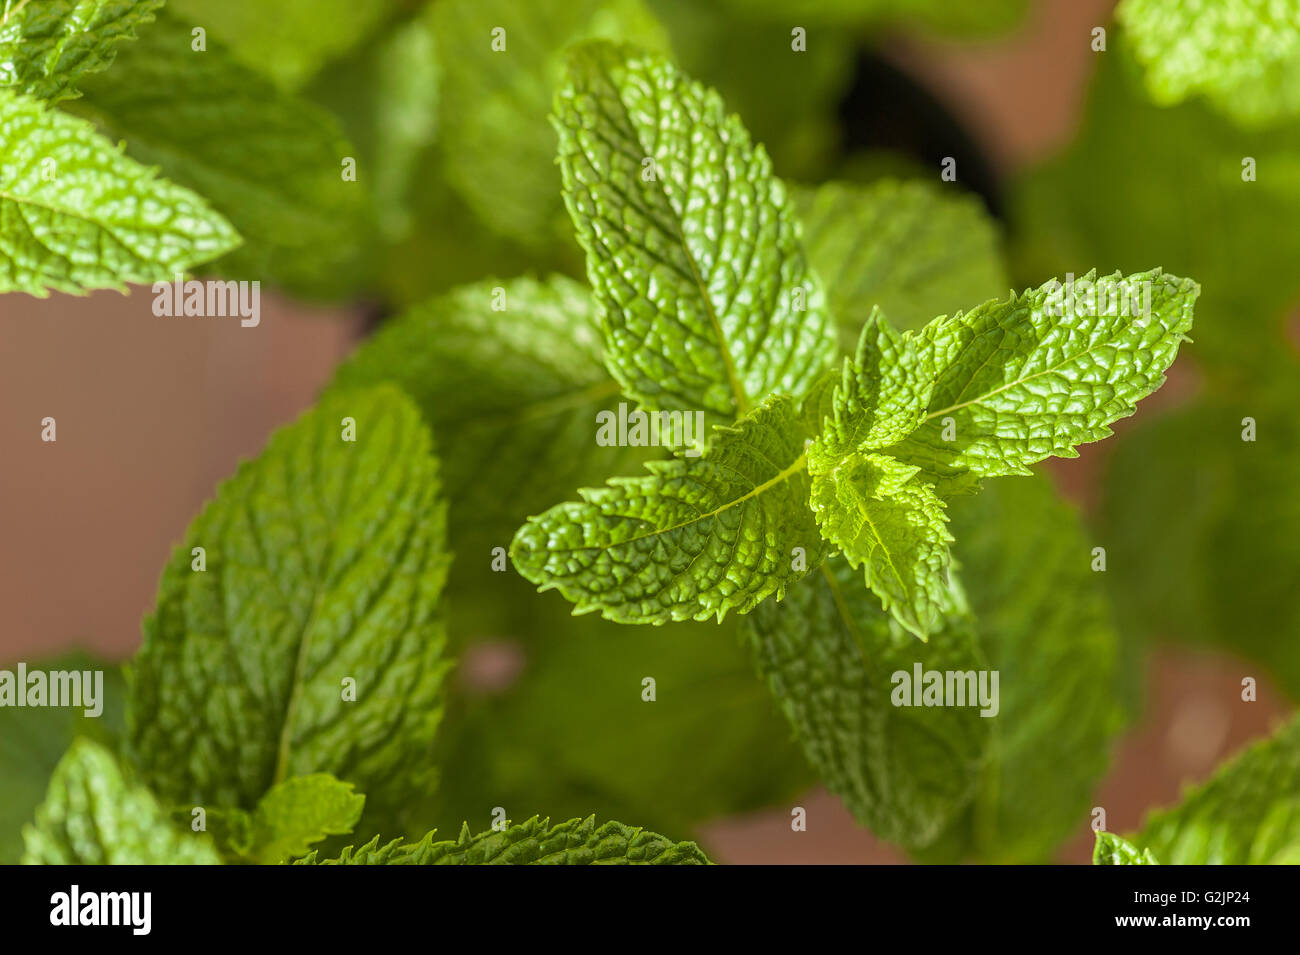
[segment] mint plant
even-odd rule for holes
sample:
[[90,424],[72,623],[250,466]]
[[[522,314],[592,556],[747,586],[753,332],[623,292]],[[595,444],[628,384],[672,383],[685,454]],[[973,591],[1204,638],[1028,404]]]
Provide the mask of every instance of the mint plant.
[[[618,482],[534,519],[517,536],[511,552],[523,576],[619,623],[650,623],[748,611],[819,564],[827,543],[864,571],[866,584],[903,625],[924,639],[947,604],[948,542],[939,490],[952,494],[986,477],[1027,472],[1027,465],[1110,434],[1107,425],[1160,385],[1190,324],[1196,284],[1157,273],[1099,280],[1094,293],[1111,298],[1123,281],[1155,283],[1150,321],[1096,314],[1053,321],[1046,308],[1050,287],[934,322],[917,334],[900,336],[875,314],[834,389],[823,377],[836,353],[820,290],[797,243],[793,208],[765,161],[714,96],[680,76],[667,61],[601,43],[577,47],[555,109],[567,198],[604,316],[606,362],[625,392],[656,411],[701,407],[715,419],[738,418],[696,465],[684,460],[656,467],[648,479]],[[690,204],[694,193],[722,196],[722,206]],[[663,113],[681,117],[679,129],[662,129]],[[1103,359],[1108,366],[1095,383],[1087,378]],[[752,272],[738,274],[730,264],[736,255]],[[734,170],[744,170],[744,188],[733,189]],[[789,559],[797,547],[809,556],[803,563]],[[956,436],[942,437],[945,417]]]
[[[1116,734],[1132,717],[1136,642],[1118,638],[1104,591],[1087,564],[1095,540],[1032,466],[1102,439],[1159,387],[1190,333],[1201,287],[1150,262],[1202,277],[1217,316],[1248,296],[1220,291],[1243,269],[1272,306],[1285,299],[1285,242],[1250,263],[1224,260],[1198,231],[1147,255],[1147,228],[1094,207],[1109,187],[1130,198],[1158,191],[1150,166],[1103,173],[1092,152],[1125,131],[1094,123],[1072,158],[1024,187],[1017,212],[1034,222],[1059,205],[1072,211],[1062,245],[1101,235],[1094,261],[1135,267],[1076,278],[1053,241],[1031,249],[1031,287],[1008,294],[996,230],[977,201],[923,181],[787,183],[732,106],[736,49],[713,43],[727,97],[682,69],[684,21],[700,36],[731,37],[731,20],[673,0],[281,2],[275,25],[253,0],[0,0],[0,291],[40,296],[179,281],[194,272],[263,279],[300,298],[410,303],[344,361],[316,406],[219,487],[165,567],[141,645],[100,726],[83,718],[34,731],[30,715],[0,709],[0,755],[26,862],[252,864],[708,863],[699,847],[591,811],[682,834],[711,816],[781,805],[819,778],[865,827],[922,861],[1044,861],[1080,822]],[[1127,836],[1097,832],[1097,863],[1295,862],[1300,823],[1293,804],[1296,722]],[[1252,79],[1235,63],[1193,81],[1180,67],[1159,4],[1126,0],[1119,11],[1157,92],[1178,100],[1199,84],[1218,101]],[[477,649],[467,633],[531,632],[528,685],[512,702],[469,700],[451,673]],[[1119,525],[1142,526],[1166,507],[1164,469],[1185,466],[1193,442],[1173,439],[1157,465],[1120,454]],[[1175,516],[1114,547],[1127,554],[1125,614],[1174,604],[1143,555],[1187,549]],[[897,1],[877,11],[960,31],[1013,16],[1017,3],[938,5]],[[1217,540],[1269,536],[1270,525],[1232,523],[1222,500],[1290,485],[1253,471],[1191,516]],[[602,736],[599,715],[618,712],[648,671],[689,704]],[[675,450],[593,441],[596,421],[620,404],[653,418]],[[815,167],[799,138],[826,120],[799,98],[800,123],[762,120],[777,155]],[[1189,192],[1240,150],[1228,135],[1186,159]],[[1201,568],[1207,605],[1240,585],[1245,563]],[[1229,365],[1244,337],[1218,322],[1206,365]],[[809,22],[849,23],[843,4],[811,4]],[[1266,219],[1268,195],[1232,207],[1246,225]],[[818,37],[836,74],[850,56],[842,38]],[[740,35],[771,38],[762,4]],[[1285,161],[1286,132],[1252,142]],[[5,748],[30,735],[41,759]]]
[[[897,333],[879,311],[864,326],[856,355],[836,369],[836,346],[819,285],[798,243],[793,206],[765,159],[713,94],[682,76],[663,58],[595,41],[575,48],[555,110],[566,201],[587,254],[592,288],[602,304],[607,366],[626,392],[656,412],[700,407],[721,423],[700,457],[652,463],[646,477],[617,479],[527,521],[510,549],[518,571],[543,589],[556,589],[581,612],[597,611],[616,623],[653,624],[752,611],[769,598],[779,601],[807,575],[821,572],[850,631],[873,626],[877,607],[922,641],[942,629],[932,660],[971,659],[979,654],[952,566],[946,500],[976,490],[982,478],[1028,473],[1028,465],[1109,435],[1109,425],[1160,385],[1189,329],[1198,286],[1160,272],[1085,280],[1094,299],[1080,310],[1052,305],[1060,282],[931,322],[916,333]],[[849,796],[860,819],[907,844],[925,846],[966,799],[983,736],[963,728],[950,796],[931,812],[906,783],[882,801],[877,793]],[[837,730],[792,705],[785,710],[832,791],[854,793],[833,740],[818,737]],[[762,661],[765,645],[811,626],[795,614],[818,613],[815,602],[793,601],[747,632]],[[1121,315],[1119,290],[1149,286],[1144,315]],[[769,663],[768,677],[780,699],[798,682]],[[833,554],[861,575],[819,568]],[[691,201],[697,195],[720,197],[721,205]],[[744,170],[744,188],[733,188],[734,170]]]

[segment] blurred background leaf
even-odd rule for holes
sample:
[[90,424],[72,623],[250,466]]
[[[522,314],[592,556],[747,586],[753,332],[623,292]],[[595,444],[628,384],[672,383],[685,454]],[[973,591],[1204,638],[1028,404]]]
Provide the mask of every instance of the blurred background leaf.
[[[120,668],[79,650],[48,660],[26,661],[28,671],[75,670],[103,670],[103,711],[97,718],[86,717],[83,707],[0,707],[0,865],[18,864],[23,852],[22,826],[33,821],[35,809],[44,799],[54,769],[76,736],[88,737],[114,749],[124,727],[124,687]],[[15,670],[16,661],[4,664],[4,669]]]
[[808,256],[825,285],[830,306],[838,326],[842,350],[853,355],[862,328],[875,307],[881,308],[895,328],[918,329],[933,319],[1005,295],[1008,289],[1002,261],[998,230],[977,198],[927,182],[884,179],[865,186],[834,182],[795,191]]
[[87,78],[84,97],[70,107],[105,126],[110,134],[126,139],[128,153],[140,161],[160,167],[169,179],[198,191],[238,229],[246,244],[211,266],[221,274],[241,280],[259,280],[311,299],[344,298],[356,288],[360,258],[368,230],[365,180],[343,181],[343,160],[356,155],[333,116],[294,95],[277,90],[270,82],[235,62],[217,42],[209,41],[206,53],[192,52],[189,28],[164,12],[134,42],[123,45],[112,70]]
[[191,26],[204,28],[209,35],[227,44],[242,64],[267,76],[285,89],[297,88],[330,61],[364,43],[392,11],[405,4],[399,0],[275,0],[272,13],[268,0],[169,0],[169,9]]
[[[332,388],[362,387],[384,381],[396,383],[416,401],[435,436],[448,498],[452,547],[468,559],[488,561],[492,546],[508,547],[516,529],[525,519],[571,496],[576,487],[598,485],[613,474],[638,474],[646,449],[598,446],[596,439],[598,411],[616,409],[624,398],[603,364],[597,305],[586,285],[559,275],[542,281],[527,277],[487,280],[462,286],[414,307],[388,322],[338,369]],[[452,576],[464,576],[459,560]]]
[[380,237],[392,242],[409,233],[413,216],[410,207],[412,194],[432,187],[434,183],[416,179],[418,159],[436,138],[441,74],[431,27],[426,18],[415,18],[399,23],[324,72],[304,91],[305,95],[331,110],[341,121],[350,141],[358,148],[360,173],[368,181],[373,213]]
[[[668,43],[655,17],[637,0],[439,0],[430,9],[440,59],[457,65],[446,72],[442,100],[444,167],[448,183],[489,227],[521,244],[545,248],[557,244],[576,244],[560,197],[560,177],[555,162],[557,138],[549,123],[552,97],[563,76],[563,50],[578,39],[615,38],[652,49],[665,49]],[[494,31],[499,29],[503,49],[494,49]]]
[[[1295,367],[1287,386],[1232,398],[1210,397],[1161,416],[1147,418],[1118,442],[1102,482],[1103,500],[1097,523],[1099,540],[1107,546],[1112,573],[1106,575],[1127,640],[1154,639],[1226,650],[1261,667],[1293,700],[1300,700],[1300,607],[1294,588],[1300,577],[1300,424],[1300,368]],[[1246,416],[1255,419],[1255,441],[1242,440]]]
[[[674,624],[662,627],[625,627],[591,616],[570,616],[570,606],[556,594],[539,595],[510,569],[453,592],[451,634],[461,660],[437,750],[442,782],[427,810],[431,823],[451,832],[463,822],[487,825],[494,807],[501,805],[514,820],[544,811],[563,818],[595,811],[600,818],[626,809],[647,826],[682,834],[694,833],[702,822],[777,804],[816,782],[738,640],[735,624]],[[656,701],[642,701],[643,679],[655,679]]]
[[977,496],[954,499],[951,506],[955,559],[977,620],[980,640],[991,667],[1000,672],[1000,711],[995,720],[990,756],[972,807],[922,856],[926,861],[1047,862],[1064,838],[1086,821],[1092,792],[1109,766],[1112,746],[1130,716],[1131,692],[1125,685],[1141,668],[1118,638],[1098,575],[1091,572],[1091,543],[1072,509],[1058,499],[1048,479],[1039,476],[987,480]]
[[1132,40],[1133,50],[1146,69],[1146,88],[1153,101],[1162,105],[1176,104],[1195,94],[1203,94],[1223,113],[1244,124],[1259,126],[1300,115],[1300,3],[1295,0],[1218,0],[1192,3],[1185,0],[1123,0],[1116,9],[1116,17]]

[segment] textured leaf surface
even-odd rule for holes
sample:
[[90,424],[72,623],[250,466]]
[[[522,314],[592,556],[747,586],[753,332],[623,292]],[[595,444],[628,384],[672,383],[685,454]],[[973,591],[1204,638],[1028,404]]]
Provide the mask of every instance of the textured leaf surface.
[[732,427],[719,427],[703,457],[649,462],[647,477],[613,479],[603,488],[581,490],[582,501],[560,504],[521,526],[510,549],[517,570],[542,590],[557,589],[582,613],[598,610],[607,618],[622,623],[651,623],[724,616],[727,611],[746,613],[767,596],[780,593],[807,571],[793,569],[793,549],[804,548],[808,567],[815,567],[822,554],[821,538],[808,505],[808,482],[804,472],[803,443],[791,399],[776,395]]
[[[1190,353],[1200,366],[1235,388],[1259,379],[1258,370],[1280,375],[1267,362],[1285,351],[1284,322],[1300,299],[1300,232],[1289,225],[1300,218],[1300,124],[1287,124],[1267,132],[1245,132],[1196,101],[1166,109],[1151,104],[1124,55],[1122,37],[1112,37],[1112,50],[1100,58],[1079,140],[1067,153],[1017,183],[1013,234],[1024,237],[1017,250],[1021,275],[1042,276],[1089,269],[1139,271],[1158,263],[1170,273],[1194,277],[1204,288],[1196,306],[1196,331]],[[1255,181],[1243,181],[1243,160],[1255,161]]]
[[[542,281],[526,278],[505,281],[489,280],[458,288],[388,322],[338,371],[334,387],[350,388],[392,380],[416,401],[438,437],[457,548],[462,530],[480,528],[509,535],[522,519],[571,494],[577,486],[599,480],[622,467],[632,467],[639,454],[596,444],[597,412],[618,408],[619,389],[602,364],[596,306],[588,290],[571,280],[558,276]],[[504,296],[505,311],[492,310],[498,287]]]
[[[1192,308],[1200,289],[1194,282],[1155,271],[1127,276],[1116,275],[1095,279],[1095,301],[1088,303],[1080,278],[1074,308],[1064,296],[1058,302],[1064,316],[1048,314],[1053,304],[1053,282],[1002,302],[991,302],[929,325],[920,335],[932,350],[938,374],[921,427],[889,452],[941,479],[968,471],[979,477],[1028,473],[1028,466],[1049,456],[1077,457],[1075,446],[1110,436],[1109,423],[1134,413],[1137,401],[1159,388],[1192,324]],[[1143,291],[1150,312],[1128,316],[1120,303],[1120,284]],[[946,418],[956,433],[952,441],[944,438]],[[1101,302],[1113,302],[1112,315]]]
[[758,672],[767,683],[809,760],[832,791],[839,795],[858,820],[882,838],[910,847],[927,845],[971,798],[994,719],[979,716],[979,707],[894,706],[894,672],[905,671],[910,678],[917,663],[925,670],[977,671],[985,667],[970,620],[954,614],[923,644],[884,614],[856,571],[841,558],[832,558],[818,571],[793,587],[783,601],[766,601],[741,621],[742,635],[751,648]]
[[[1106,545],[1110,567],[1106,580],[1129,641],[1163,640],[1215,646],[1258,664],[1294,700],[1300,699],[1300,607],[1295,598],[1295,581],[1300,578],[1300,500],[1294,491],[1300,478],[1300,432],[1294,412],[1300,399],[1300,369],[1291,361],[1287,376],[1265,387],[1213,396],[1146,423],[1125,435],[1108,461],[1097,539]],[[1255,441],[1242,440],[1247,416],[1253,421]]]
[[304,100],[278,91],[270,82],[237,64],[222,46],[210,37],[206,52],[192,52],[189,28],[165,13],[136,42],[123,48],[113,69],[88,80],[78,107],[126,141],[130,155],[160,167],[166,175],[202,194],[239,229],[247,244],[218,265],[220,271],[239,279],[275,282],[303,295],[326,296],[351,288],[352,263],[365,236],[366,170],[359,167],[357,182],[344,181],[342,160],[357,153],[342,137],[336,119]]
[[[162,577],[156,611],[145,620],[145,642],[130,671],[128,720],[132,755],[157,793],[171,803],[252,809],[271,786],[293,776],[325,771],[358,786],[386,825],[409,794],[431,784],[429,753],[440,716],[444,634],[437,606],[449,559],[443,550],[445,517],[427,429],[414,406],[394,388],[339,393],[275,436],[260,457],[241,466],[194,522]],[[206,549],[206,571],[192,571],[191,547]],[[355,441],[343,441],[344,417],[355,421]],[[344,679],[355,680],[355,700],[343,700]]]
[[948,545],[952,538],[946,527],[945,507],[932,486],[917,478],[918,470],[885,455],[852,453],[829,470],[814,474],[810,502],[822,534],[841,551],[852,566],[863,571],[867,585],[902,625],[924,640],[951,604],[948,575],[951,560]]
[[923,419],[931,397],[936,371],[928,341],[923,348],[916,337],[895,332],[883,313],[876,308],[863,328],[854,360],[845,360],[838,384],[832,395],[829,420],[811,422],[821,434],[808,454],[813,472],[832,469],[844,456],[854,452],[879,449],[902,440],[912,433]]
[[554,102],[565,199],[587,256],[589,278],[605,313],[606,362],[627,393],[649,407],[706,411],[727,420],[774,391],[801,394],[814,382],[833,354],[833,335],[820,287],[804,259],[793,205],[761,147],[756,147],[716,94],[683,76],[665,59],[624,46],[594,42],[577,46],[570,54],[568,80]]
[[1127,720],[1123,694],[1126,672],[1138,664],[1124,658],[1100,581],[1090,569],[1090,544],[1071,509],[1059,501],[1045,477],[992,481],[977,496],[955,499],[951,506],[955,560],[977,621],[980,641],[990,666],[1000,671],[1000,703],[990,753],[974,802],[925,857],[930,861],[1046,862],[1070,832],[1086,830],[1094,787],[1109,765],[1112,742]]
[[[123,722],[123,690],[120,668],[80,652],[48,660],[27,661],[28,670],[98,670],[103,672],[104,699],[102,713],[97,717],[87,717],[83,709],[56,707],[0,707],[0,865],[17,864],[22,856],[22,827],[33,819],[34,810],[44,798],[52,773],[76,736],[85,736],[108,744],[121,730]],[[12,663],[4,669],[16,669]]]
[[[418,865],[538,864],[547,865],[633,864],[678,865],[708,864],[708,860],[693,842],[674,843],[661,835],[611,821],[597,826],[593,815],[583,819],[575,819],[551,827],[548,819],[535,817],[522,824],[471,835],[466,825],[456,841],[433,842],[433,831],[417,843],[380,845],[377,839],[357,850],[347,849],[337,860],[324,860],[319,864]],[[318,862],[312,857],[307,863]]]
[[[563,80],[564,49],[573,42],[602,37],[626,39],[659,50],[668,46],[659,26],[640,0],[441,0],[430,9],[440,56],[458,66],[447,71],[442,113],[447,177],[477,215],[494,229],[529,246],[544,246],[568,237],[560,191],[560,177],[554,166],[556,137],[547,120],[553,95]],[[494,49],[496,29],[504,30],[505,50]]]
[[111,65],[120,44],[135,39],[135,30],[150,23],[165,0],[7,0],[0,8],[0,85],[51,102],[77,95],[76,84],[85,74],[104,70]]
[[1158,865],[1159,863],[1152,855],[1149,849],[1141,850],[1123,838],[1105,831],[1099,831],[1096,835],[1093,859],[1093,865]]
[[951,193],[929,183],[886,180],[866,185],[835,183],[794,190],[808,258],[824,283],[843,349],[852,355],[858,344],[862,328],[877,306],[904,329],[919,329],[932,319],[1003,295],[1008,287],[995,224],[976,197]]
[[37,810],[34,824],[25,828],[25,864],[84,865],[220,864],[220,858],[205,834],[187,832],[174,827],[149,791],[125,778],[113,755],[102,746],[84,738],[75,741],[54,772],[45,800]]
[[1168,107],[1198,93],[1206,94],[1224,112],[1245,123],[1260,124],[1300,114],[1300,2],[1296,0],[1122,0],[1115,14],[1132,41],[1134,52],[1146,69],[1147,89],[1155,102]]
[[1256,743],[1219,769],[1209,781],[1188,791],[1178,805],[1152,814],[1132,841],[1167,864],[1300,864],[1300,732],[1300,720],[1294,718],[1273,737]]
[[288,778],[272,787],[260,801],[251,818],[253,843],[252,860],[262,864],[273,864],[306,854],[312,844],[332,835],[343,835],[351,832],[361,817],[366,797],[353,791],[353,787],[325,773]]
[[394,9],[398,0],[277,0],[269,10],[266,0],[170,0],[169,9],[188,24],[204,27],[214,37],[228,45],[241,63],[274,79],[281,86],[294,87],[315,73],[328,61],[346,52],[367,38]]
[[198,195],[158,177],[155,171],[131,160],[84,121],[47,108],[37,100],[0,88],[0,127],[4,132],[0,158],[0,292],[21,291],[44,298],[50,290],[79,293],[96,288],[124,289],[125,284],[175,280],[176,274],[229,251],[240,242],[235,230]]

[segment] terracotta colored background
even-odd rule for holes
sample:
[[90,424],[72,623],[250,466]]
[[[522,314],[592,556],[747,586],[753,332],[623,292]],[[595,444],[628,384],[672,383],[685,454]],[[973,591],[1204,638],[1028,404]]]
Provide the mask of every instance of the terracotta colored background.
[[[138,646],[140,617],[151,603],[161,566],[214,485],[260,448],[271,431],[305,409],[361,331],[360,316],[314,310],[264,295],[262,325],[247,330],[230,320],[154,318],[147,288],[126,296],[110,293],[40,300],[14,295],[0,297],[0,650],[0,660],[34,659],[71,646],[91,647],[113,657],[127,657]],[[997,43],[964,48],[899,38],[888,45],[889,56],[946,102],[1006,173],[1044,158],[1067,143],[1076,125],[1092,56],[1089,31],[1108,22],[1110,2],[1059,0],[1038,4],[1019,32]],[[1183,782],[1198,778],[1246,740],[1265,733],[1286,709],[1279,695],[1264,685],[1258,704],[1234,706],[1243,665],[1220,657],[1163,650],[1150,661],[1146,714],[1119,749],[1113,771],[1097,796],[1115,830],[1134,827],[1148,807],[1175,799]],[[788,808],[707,825],[701,835],[719,862],[840,862],[903,861],[855,825],[837,800],[818,789],[800,801],[808,809],[808,832],[791,833]],[[1103,444],[1057,470],[1063,488],[1084,505]],[[1082,819],[1078,836],[1063,852],[1062,860],[1084,862],[1090,857],[1091,837]],[[40,420],[47,415],[57,418],[58,442],[41,443]]]

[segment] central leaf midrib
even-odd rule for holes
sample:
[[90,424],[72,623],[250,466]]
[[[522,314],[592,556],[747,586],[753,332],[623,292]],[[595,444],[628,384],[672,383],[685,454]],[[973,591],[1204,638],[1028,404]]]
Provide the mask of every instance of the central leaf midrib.
[[926,415],[922,423],[942,415],[983,402],[1010,389],[1026,383],[1044,375],[1062,371],[1066,366],[1090,355],[1099,348],[1105,346],[1114,346],[1119,336],[1116,332],[1096,342],[1082,351],[1064,358],[1058,363],[1026,376],[1013,380],[963,402],[957,403]]
[[[653,180],[658,186],[658,191],[669,208],[674,235],[682,251],[704,305],[704,310],[709,320],[736,404],[738,416],[747,413],[750,407],[748,397],[740,383],[736,371],[735,364],[713,303],[694,256],[681,229],[682,214],[678,211],[664,183],[658,176]],[[620,87],[602,63],[601,75],[615,92],[615,96],[636,145],[644,155],[658,161],[657,155],[642,139],[639,128],[632,118]]]
[[912,599],[907,583],[895,564],[891,550],[886,543],[871,518],[864,501],[860,494],[857,506],[879,547],[884,554],[886,562],[897,580],[906,600],[909,604]]
[[805,469],[806,463],[806,451],[788,466],[769,479],[755,486],[744,494],[709,511],[665,528],[657,528],[646,533],[607,544],[591,544],[574,547],[561,547],[547,546],[548,553],[584,551],[591,550],[609,550],[630,545],[659,535],[671,533],[712,518],[723,512],[755,498]]
[[[277,756],[272,785],[282,782],[286,777],[291,756],[294,728],[298,713],[319,612],[325,593],[327,574],[322,574],[322,578],[313,583],[311,607],[305,616],[297,637],[293,683],[285,709],[277,750]],[[343,477],[339,500],[344,501],[349,499],[356,472],[356,453],[347,456],[348,465]],[[336,544],[339,537],[338,526],[331,528],[322,567],[327,569],[333,565]],[[316,441],[312,453],[319,454],[321,442]],[[318,467],[313,469],[313,475],[321,473]]]

